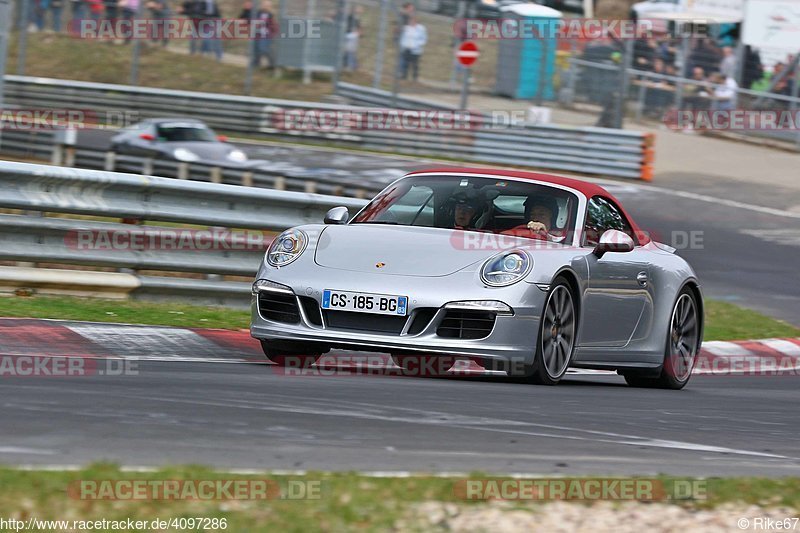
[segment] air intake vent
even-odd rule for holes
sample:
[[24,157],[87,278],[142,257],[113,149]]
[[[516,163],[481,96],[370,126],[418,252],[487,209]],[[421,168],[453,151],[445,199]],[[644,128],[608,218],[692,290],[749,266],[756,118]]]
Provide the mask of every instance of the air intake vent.
[[437,330],[437,335],[441,337],[464,339],[479,339],[487,337],[491,332],[494,326],[496,316],[494,312],[463,310],[448,310]]
[[259,310],[263,318],[274,321],[288,323],[300,323],[300,314],[296,298],[293,294],[289,294],[267,291],[263,291],[259,293],[258,300]]
[[399,335],[402,331],[408,317],[382,315],[362,313],[342,311],[332,311],[324,310],[323,312],[327,329],[340,329],[355,330],[373,333],[382,333],[386,334]]

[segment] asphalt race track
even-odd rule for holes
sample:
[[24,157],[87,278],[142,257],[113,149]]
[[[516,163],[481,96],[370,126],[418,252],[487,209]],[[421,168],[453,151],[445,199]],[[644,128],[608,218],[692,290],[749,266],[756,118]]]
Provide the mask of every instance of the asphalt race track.
[[139,362],[137,375],[3,379],[1,462],[8,464],[82,464],[103,459],[136,466],[175,463],[201,463],[218,467],[293,470],[423,471],[555,474],[797,475],[800,471],[800,434],[797,430],[797,377],[694,377],[688,388],[680,392],[629,388],[616,376],[570,376],[558,387],[533,386],[500,378],[420,378],[349,375],[289,377],[266,365],[187,362]]

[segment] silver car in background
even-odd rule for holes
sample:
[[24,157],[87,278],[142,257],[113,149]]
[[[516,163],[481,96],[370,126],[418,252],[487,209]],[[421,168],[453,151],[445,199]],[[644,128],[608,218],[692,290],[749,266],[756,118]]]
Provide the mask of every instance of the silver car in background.
[[331,209],[323,224],[301,226],[285,231],[274,240],[261,263],[253,287],[251,335],[260,340],[267,358],[278,365],[293,361],[308,365],[333,348],[388,352],[402,369],[431,368],[442,374],[459,358],[470,358],[489,370],[503,370],[541,384],[556,384],[570,367],[616,370],[632,385],[680,389],[688,382],[703,335],[703,301],[698,281],[690,266],[669,247],[649,240],[614,197],[600,186],[574,179],[520,171],[477,169],[447,169],[414,172],[392,183],[351,219],[345,207]]

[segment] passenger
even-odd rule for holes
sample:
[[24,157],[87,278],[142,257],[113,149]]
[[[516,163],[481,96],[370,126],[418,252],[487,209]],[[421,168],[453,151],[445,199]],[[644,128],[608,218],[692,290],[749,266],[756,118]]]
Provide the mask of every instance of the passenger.
[[526,223],[502,232],[502,234],[519,236],[554,242],[563,242],[565,235],[564,231],[556,228],[556,220],[558,212],[557,202],[552,198],[536,196],[538,197],[530,197],[524,202]]

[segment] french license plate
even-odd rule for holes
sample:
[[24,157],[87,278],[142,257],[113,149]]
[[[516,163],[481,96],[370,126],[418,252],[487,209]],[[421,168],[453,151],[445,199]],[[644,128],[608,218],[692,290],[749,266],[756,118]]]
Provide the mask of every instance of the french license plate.
[[322,304],[323,309],[401,316],[406,316],[408,299],[406,296],[401,296],[343,291],[325,289],[323,293]]

